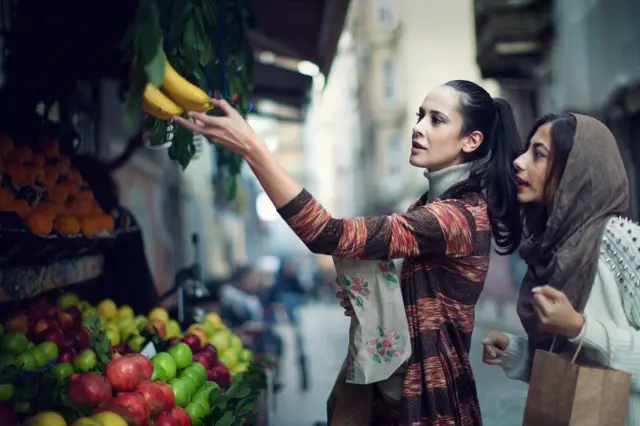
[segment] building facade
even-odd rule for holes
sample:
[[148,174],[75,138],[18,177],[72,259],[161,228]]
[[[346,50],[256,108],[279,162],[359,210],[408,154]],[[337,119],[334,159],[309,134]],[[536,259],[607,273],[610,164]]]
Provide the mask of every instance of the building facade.
[[470,0],[452,0],[444,2],[436,0],[359,0],[352,3],[348,24],[353,35],[357,59],[358,91],[358,102],[361,118],[362,146],[359,158],[368,176],[363,180],[368,212],[378,213],[405,209],[410,201],[420,195],[424,188],[423,171],[409,166],[411,130],[415,122],[415,113],[429,90],[450,80],[465,79],[479,83],[495,96],[499,93],[496,83],[482,79],[475,58],[474,8]]

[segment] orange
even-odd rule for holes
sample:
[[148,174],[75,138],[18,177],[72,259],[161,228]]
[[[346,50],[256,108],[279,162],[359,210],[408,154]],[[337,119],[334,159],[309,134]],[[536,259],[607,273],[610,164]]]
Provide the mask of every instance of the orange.
[[60,184],[56,184],[54,187],[49,189],[49,197],[53,202],[62,204],[65,203],[69,195],[68,188],[64,185]]
[[40,145],[43,153],[45,157],[50,158],[56,158],[60,156],[59,150],[59,146],[58,142],[55,138],[49,137],[43,137],[40,141]]
[[5,156],[8,152],[12,150],[14,146],[14,144],[13,140],[11,136],[5,133],[1,133],[0,136],[0,154],[1,156]]
[[21,199],[15,199],[9,203],[5,206],[0,206],[0,211],[9,211],[18,213],[23,219],[29,215],[31,208],[29,204],[25,200]]
[[8,206],[9,205],[13,202],[14,198],[13,194],[4,188],[0,188],[0,207]]
[[6,171],[14,185],[19,186],[23,185],[26,181],[27,176],[25,167],[20,163],[13,161],[6,163]]
[[53,181],[54,183],[58,180],[59,176],[59,172],[56,166],[49,164],[48,164],[44,166],[45,180],[48,181]]
[[41,153],[33,153],[32,156],[32,162],[38,167],[44,167],[45,163],[45,158],[43,154]]
[[36,212],[29,214],[25,220],[25,225],[32,233],[42,235],[48,235],[51,233],[53,225],[53,218],[47,214]]
[[68,215],[60,215],[55,220],[55,230],[62,235],[74,235],[80,233],[80,223],[76,217]]

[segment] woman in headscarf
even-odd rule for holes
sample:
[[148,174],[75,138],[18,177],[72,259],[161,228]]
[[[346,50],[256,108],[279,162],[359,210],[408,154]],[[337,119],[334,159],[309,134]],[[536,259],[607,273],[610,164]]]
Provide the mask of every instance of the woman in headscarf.
[[[506,101],[492,98],[483,88],[469,81],[455,80],[433,89],[425,98],[417,113],[417,120],[412,133],[410,160],[412,166],[428,170],[429,190],[404,214],[344,219],[336,219],[314,198],[290,177],[243,118],[224,101],[211,100],[224,113],[222,117],[212,117],[199,113],[190,113],[193,122],[177,116],[176,122],[243,156],[283,218],[302,241],[315,253],[353,259],[404,259],[401,276],[401,286],[410,333],[412,353],[406,367],[399,376],[393,397],[375,402],[375,424],[426,426],[448,425],[475,426],[483,424],[469,359],[475,305],[482,290],[488,266],[492,232],[500,251],[511,252],[519,246],[521,235],[513,160],[522,149],[511,108]],[[364,413],[358,420],[360,425],[368,415]]]
[[606,126],[591,117],[576,114],[544,115],[531,130],[527,150],[514,162],[518,178],[518,198],[524,205],[524,223],[528,236],[520,252],[528,267],[519,295],[518,313],[527,335],[523,337],[492,331],[484,339],[483,361],[488,364],[500,365],[509,378],[529,381],[535,349],[549,350],[555,337],[554,352],[573,355],[579,342],[583,341],[582,361],[606,365],[608,361],[608,339],[610,343],[611,367],[632,374],[631,395],[627,425],[640,425],[640,227],[622,218],[628,207],[629,192],[627,177],[615,139]]

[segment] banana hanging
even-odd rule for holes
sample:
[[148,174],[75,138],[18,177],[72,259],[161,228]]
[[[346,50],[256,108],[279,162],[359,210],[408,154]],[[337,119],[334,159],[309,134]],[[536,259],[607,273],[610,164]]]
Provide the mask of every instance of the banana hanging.
[[171,65],[165,57],[165,67],[163,84],[160,89],[176,103],[188,111],[205,112],[212,109],[209,96],[202,90],[182,77]]
[[142,106],[144,111],[150,115],[165,120],[170,120],[173,116],[182,114],[184,110],[181,106],[178,105],[170,99],[151,83],[147,83],[144,92]]

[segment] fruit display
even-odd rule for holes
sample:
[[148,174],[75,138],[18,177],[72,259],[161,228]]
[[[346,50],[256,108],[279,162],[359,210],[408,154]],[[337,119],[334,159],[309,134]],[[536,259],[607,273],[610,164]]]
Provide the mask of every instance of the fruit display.
[[252,353],[243,347],[242,341],[223,325],[216,313],[209,313],[202,322],[190,326],[183,332],[177,322],[169,318],[167,311],[159,307],[152,310],[146,315],[138,315],[128,306],[118,306],[111,300],[102,300],[94,306],[68,291],[50,302],[44,294],[26,302],[24,310],[10,313],[0,325],[0,414],[9,424],[40,425],[104,426],[120,425],[139,426],[193,426],[215,424],[222,419],[237,419],[228,425],[243,423],[266,384],[262,368],[252,363]]
[[31,147],[16,141],[8,134],[0,134],[0,173],[2,173],[2,187],[0,187],[0,212],[13,212],[20,218],[24,227],[34,234],[42,236],[56,235],[61,236],[78,236],[91,237],[101,235],[107,235],[114,230],[114,218],[103,211],[95,199],[91,190],[73,164],[69,156],[60,153],[58,142],[52,137],[41,137],[37,147]]

